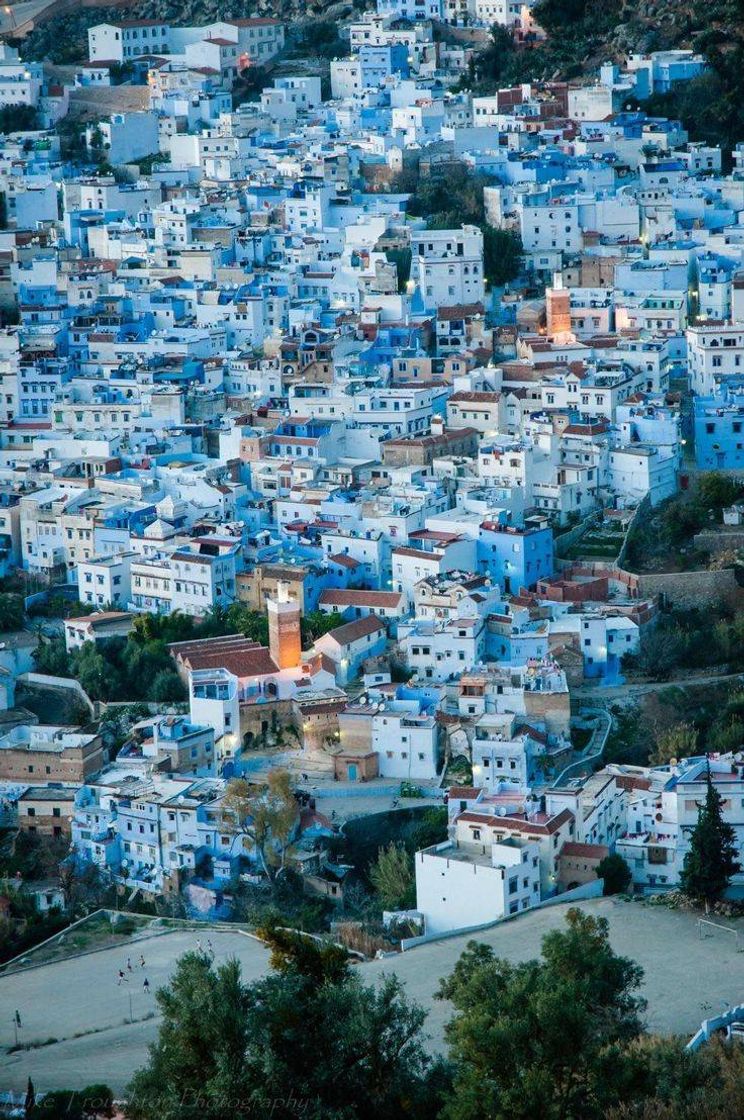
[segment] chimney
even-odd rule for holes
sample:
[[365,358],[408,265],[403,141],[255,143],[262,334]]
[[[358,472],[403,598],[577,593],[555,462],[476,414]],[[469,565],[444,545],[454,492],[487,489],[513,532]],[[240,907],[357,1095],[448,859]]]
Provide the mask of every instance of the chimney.
[[430,429],[432,436],[440,436],[444,434],[444,419],[439,415],[434,415],[431,420]]
[[269,645],[271,656],[279,669],[295,668],[300,664],[301,656],[300,611],[299,603],[289,597],[289,584],[280,580],[277,584],[277,594],[275,598],[267,598],[267,610],[269,626]]

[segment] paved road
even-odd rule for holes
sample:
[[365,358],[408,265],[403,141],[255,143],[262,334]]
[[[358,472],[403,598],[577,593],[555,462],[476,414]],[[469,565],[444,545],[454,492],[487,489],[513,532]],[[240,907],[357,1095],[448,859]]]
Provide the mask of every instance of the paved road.
[[596,717],[597,722],[591,739],[581,758],[571,763],[562,770],[552,783],[553,788],[557,788],[568,779],[574,776],[573,772],[577,771],[575,777],[588,768],[590,773],[593,768],[593,764],[601,759],[609,734],[612,729],[613,721],[612,715],[604,709],[592,709],[584,708],[583,712],[591,711]]
[[593,686],[583,685],[571,688],[571,698],[590,699],[596,701],[610,700],[656,692],[666,688],[675,687],[683,688],[687,686],[695,686],[705,684],[714,684],[729,681],[744,680],[744,674],[740,673],[730,674],[706,674],[673,679],[661,682],[640,682],[636,683],[630,682],[621,685],[607,686],[597,685]]
[[[3,3],[0,7],[0,32],[6,32],[12,34],[14,30],[49,6],[49,0],[22,0],[18,3],[10,4]],[[5,10],[10,7],[10,11]]]
[[[30,1074],[37,1088],[80,1087],[94,1080],[107,1082],[120,1093],[133,1072],[146,1058],[147,1046],[156,1036],[157,1019],[129,1024],[129,989],[116,987],[116,971],[126,960],[126,952],[118,948],[0,978],[0,1090],[22,1091]],[[744,1001],[744,958],[736,952],[733,935],[722,933],[700,941],[694,916],[661,908],[603,899],[582,904],[583,909],[609,918],[613,947],[641,963],[646,975],[644,994],[649,1001],[648,1024],[651,1031],[692,1035],[703,1018],[720,1010],[723,999],[733,1004]],[[429,1011],[426,1028],[434,1050],[443,1048],[443,1027],[451,1014],[449,1006],[433,998],[441,977],[450,972],[470,937],[462,936],[420,947],[400,956],[359,966],[365,979],[377,981],[384,973],[397,973],[411,995]],[[474,936],[494,946],[499,954],[517,962],[538,955],[543,934],[563,923],[566,906],[560,905],[536,911]],[[179,932],[141,942],[152,987],[165,983],[178,956],[195,946],[196,934]],[[219,960],[235,954],[241,961],[245,978],[251,980],[266,972],[267,952],[260,944],[233,931],[210,932]],[[39,1049],[8,1055],[5,1048],[13,1042],[12,1013],[17,1006],[21,1010],[26,1040],[55,1036],[65,1040]],[[135,1018],[146,1013],[154,998],[145,999],[137,983],[132,990]],[[74,1039],[75,1032],[98,1030]],[[744,919],[738,925],[744,934]]]

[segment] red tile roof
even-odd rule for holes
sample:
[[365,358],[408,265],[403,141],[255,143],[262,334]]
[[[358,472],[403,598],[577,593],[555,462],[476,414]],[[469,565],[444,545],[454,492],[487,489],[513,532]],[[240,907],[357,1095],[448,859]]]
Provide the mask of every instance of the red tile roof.
[[332,638],[341,646],[348,645],[367,635],[378,634],[385,631],[385,625],[372,614],[345,624],[329,631],[327,636]]
[[599,860],[606,858],[609,854],[609,848],[606,846],[568,841],[563,844],[560,852],[560,856],[571,856],[589,858],[593,858]]
[[499,817],[476,812],[465,812],[458,815],[457,820],[484,825],[509,831],[517,831],[529,834],[550,835],[558,831],[564,824],[573,819],[573,814],[567,809],[553,817],[547,819],[543,813],[541,820],[513,816]]
[[332,588],[322,591],[319,600],[320,604],[331,606],[385,607],[392,608],[399,607],[403,598],[402,593],[360,589],[336,589]]
[[448,792],[450,798],[466,800],[474,800],[482,791],[483,787],[461,786],[451,786]]

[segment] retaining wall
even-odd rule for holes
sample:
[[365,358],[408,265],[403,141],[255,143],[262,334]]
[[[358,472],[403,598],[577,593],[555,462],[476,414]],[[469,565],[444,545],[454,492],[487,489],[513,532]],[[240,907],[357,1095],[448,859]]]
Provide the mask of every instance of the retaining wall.
[[664,573],[644,573],[637,576],[640,596],[644,598],[660,595],[664,597],[665,602],[677,608],[688,609],[713,605],[722,601],[731,602],[738,598],[738,587],[734,569],[726,569],[718,571],[699,571]]

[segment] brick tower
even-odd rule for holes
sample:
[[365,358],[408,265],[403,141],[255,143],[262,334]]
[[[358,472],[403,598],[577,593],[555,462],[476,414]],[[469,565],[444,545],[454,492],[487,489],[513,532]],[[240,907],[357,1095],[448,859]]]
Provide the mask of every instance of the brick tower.
[[267,608],[269,628],[269,647],[272,658],[280,669],[296,668],[301,662],[300,606],[297,602],[289,598],[289,585],[283,582],[278,582],[276,598],[267,598]]

